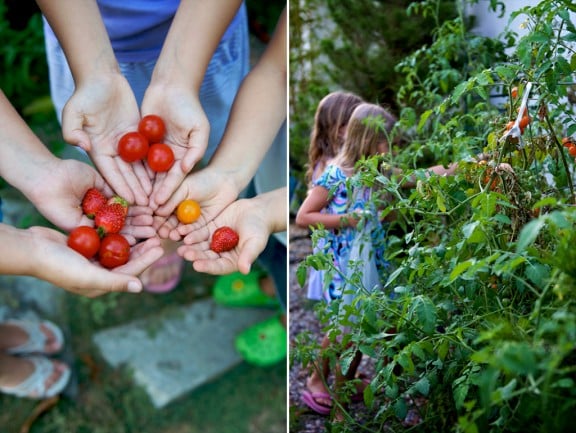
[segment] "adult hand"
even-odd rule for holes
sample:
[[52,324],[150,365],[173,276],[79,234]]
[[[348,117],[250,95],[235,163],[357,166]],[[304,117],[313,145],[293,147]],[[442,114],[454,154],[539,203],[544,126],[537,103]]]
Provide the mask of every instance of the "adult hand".
[[208,120],[203,110],[197,95],[189,89],[167,85],[160,83],[153,83],[147,89],[142,102],[142,115],[155,114],[161,117],[166,125],[166,135],[163,141],[172,148],[175,156],[175,163],[168,172],[156,174],[150,200],[150,206],[154,209],[166,202],[198,161],[203,157],[207,147],[210,128]]
[[136,99],[126,79],[119,73],[102,74],[101,73],[83,81],[66,104],[63,110],[62,132],[65,140],[84,149],[89,155],[95,165],[115,192],[131,203],[142,205],[148,205],[148,197],[152,191],[152,184],[143,162],[127,163],[121,159],[117,152],[118,140],[127,132],[136,130],[140,118]]
[[94,297],[111,292],[140,292],[142,288],[142,283],[136,276],[140,274],[154,262],[162,256],[163,252],[158,238],[152,238],[132,248],[129,261],[125,265],[109,270],[104,268],[95,261],[90,261],[67,246],[67,236],[59,232],[45,227],[32,227],[26,230],[31,234],[35,247],[31,253],[39,252],[31,261],[37,265],[32,267],[32,275],[47,281],[70,292],[88,297]]

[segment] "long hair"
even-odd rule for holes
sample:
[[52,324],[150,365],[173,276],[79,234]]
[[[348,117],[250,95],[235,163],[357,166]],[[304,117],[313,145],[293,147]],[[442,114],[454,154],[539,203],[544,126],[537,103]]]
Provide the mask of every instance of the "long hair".
[[385,109],[378,105],[367,103],[362,103],[356,107],[351,116],[347,126],[344,143],[336,159],[339,165],[344,168],[352,169],[359,160],[363,157],[368,157],[380,153],[381,145],[388,142],[392,130],[397,121],[395,117]]
[[359,96],[349,92],[339,91],[335,91],[325,96],[318,105],[314,119],[314,124],[311,136],[308,154],[308,165],[306,174],[306,178],[309,183],[312,178],[313,173],[319,161],[331,159],[337,155],[343,143],[343,138],[340,133],[341,129],[346,126],[353,111],[363,100]]

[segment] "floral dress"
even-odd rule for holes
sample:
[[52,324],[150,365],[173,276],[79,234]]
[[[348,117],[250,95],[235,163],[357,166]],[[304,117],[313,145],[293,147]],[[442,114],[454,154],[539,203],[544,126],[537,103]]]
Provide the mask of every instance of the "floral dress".
[[[347,183],[349,179],[339,166],[329,165],[313,185],[320,186],[330,191],[330,201],[322,212],[332,214],[344,214],[358,210],[368,211],[375,216],[376,212],[369,202],[370,195],[368,190],[361,191],[352,198]],[[330,280],[323,290],[323,299],[328,302],[341,298],[345,281],[343,275],[346,275],[347,268],[351,247],[357,232],[354,227],[343,227],[343,228],[328,230],[324,245],[324,252],[332,257],[334,265],[341,272],[333,272]],[[371,234],[378,269],[384,270],[386,266],[383,248],[385,232],[385,227],[378,223]],[[384,272],[380,272],[381,279],[385,277]]]

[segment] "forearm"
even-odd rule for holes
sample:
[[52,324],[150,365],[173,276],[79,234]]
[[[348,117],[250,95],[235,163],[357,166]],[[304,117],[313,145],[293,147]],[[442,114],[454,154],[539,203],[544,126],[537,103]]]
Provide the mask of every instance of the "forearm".
[[32,276],[34,269],[41,268],[35,259],[39,256],[35,245],[34,236],[27,230],[18,229],[8,225],[0,223],[0,254],[2,258],[0,261],[0,274],[5,275],[25,275]]
[[118,65],[105,27],[95,0],[37,0],[37,3],[57,37],[63,49],[72,72],[76,85],[79,86],[91,76],[100,74],[119,73]]
[[241,5],[241,0],[183,0],[180,4],[172,23],[153,73],[152,82],[166,82],[179,87],[188,88],[198,93],[210,60],[218,45],[219,41]]
[[299,212],[295,221],[298,226],[306,228],[311,227],[317,227],[321,225],[327,229],[337,229],[356,225],[357,219],[355,218],[356,214],[332,214],[315,211],[303,213]]
[[9,183],[29,197],[40,182],[45,182],[44,175],[51,172],[51,168],[57,162],[57,158],[47,149],[16,111],[2,92],[0,92],[0,175]]
[[233,180],[239,192],[246,186],[256,171],[286,117],[287,92],[286,43],[286,11],[284,11],[273,37],[262,57],[252,71],[245,79],[235,99],[223,139],[210,163],[211,167],[220,171],[228,178]]

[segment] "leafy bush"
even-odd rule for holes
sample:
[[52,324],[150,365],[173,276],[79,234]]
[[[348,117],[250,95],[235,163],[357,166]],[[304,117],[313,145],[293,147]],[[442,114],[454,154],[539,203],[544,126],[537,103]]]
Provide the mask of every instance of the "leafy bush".
[[[365,431],[381,431],[383,425],[400,429],[410,399],[425,398],[427,402],[419,408],[423,420],[417,431],[488,432],[560,432],[570,430],[571,414],[576,407],[576,331],[575,200],[573,184],[574,160],[561,138],[576,133],[571,89],[576,63],[572,43],[576,38],[576,29],[568,12],[576,12],[576,7],[570,1],[544,0],[534,7],[523,7],[511,15],[524,18],[528,34],[520,37],[508,29],[497,42],[469,35],[461,15],[438,26],[434,41],[397,64],[407,79],[397,95],[402,108],[400,126],[410,133],[411,145],[383,158],[373,158],[359,164],[358,183],[373,186],[383,194],[375,198],[385,214],[396,213],[386,244],[387,254],[393,267],[383,291],[371,294],[361,290],[357,300],[337,322],[325,320],[325,326],[337,334],[340,325],[351,326],[351,333],[343,338],[340,361],[344,369],[356,348],[376,360],[377,373],[364,394],[365,403],[374,410],[374,419]],[[523,97],[530,90],[527,109],[532,119],[520,137],[506,136],[508,122],[515,120]],[[460,161],[455,176],[425,176],[423,163]],[[315,343],[301,336],[292,360],[308,363],[319,353]],[[416,189],[404,189],[405,178],[386,177],[383,166],[399,166],[416,179]],[[307,257],[298,272],[303,284],[307,265],[332,270],[331,261],[319,254]],[[435,0],[411,4],[410,13],[435,13]],[[505,106],[494,106],[489,95],[496,93],[508,95]],[[358,431],[351,418],[339,430]],[[494,10],[511,5],[492,0],[489,6]],[[347,320],[352,314],[360,318],[356,324]],[[331,318],[337,305],[324,314]],[[330,354],[334,363],[338,345]],[[502,169],[506,162],[514,171]]]

